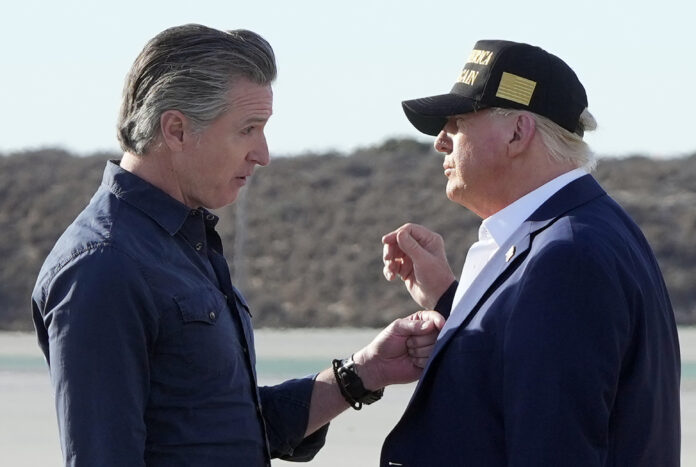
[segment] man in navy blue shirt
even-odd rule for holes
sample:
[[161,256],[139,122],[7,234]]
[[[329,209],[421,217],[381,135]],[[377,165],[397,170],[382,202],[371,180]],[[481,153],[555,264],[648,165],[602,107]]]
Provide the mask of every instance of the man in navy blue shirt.
[[330,420],[347,408],[377,401],[385,385],[413,381],[419,376],[443,320],[436,313],[422,312],[390,324],[371,344],[313,377],[292,380],[273,387],[257,387],[253,333],[248,305],[232,283],[215,226],[219,218],[207,210],[233,203],[255,168],[270,163],[264,128],[272,112],[272,83],[277,70],[271,45],[254,33],[243,30],[223,32],[195,24],[168,29],[152,39],[138,56],[126,80],[118,128],[124,158],[107,163],[102,183],[89,204],[60,238],[41,269],[32,297],[33,315],[40,345],[48,361],[54,389],[61,441],[66,466],[269,465],[271,457],[309,461],[323,445]]

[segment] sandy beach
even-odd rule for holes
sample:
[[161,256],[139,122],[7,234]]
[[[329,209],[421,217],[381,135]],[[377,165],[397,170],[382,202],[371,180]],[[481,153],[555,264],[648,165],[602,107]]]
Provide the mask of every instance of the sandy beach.
[[[46,367],[32,334],[0,333],[0,449],[3,465],[15,467],[60,466],[61,460],[50,384]],[[369,329],[295,330],[262,330],[257,331],[256,339],[260,384],[273,384],[287,378],[317,371],[330,364],[331,359],[349,354],[371,340],[377,331]],[[382,441],[393,425],[397,422],[415,387],[411,384],[387,388],[383,400],[360,411],[347,411],[332,423],[325,447],[309,465],[316,466],[348,467],[377,465]],[[684,372],[681,395],[682,411],[682,466],[696,467],[696,371],[691,374],[696,365],[696,329],[680,329],[680,339]],[[287,466],[299,464],[275,460],[272,465]]]

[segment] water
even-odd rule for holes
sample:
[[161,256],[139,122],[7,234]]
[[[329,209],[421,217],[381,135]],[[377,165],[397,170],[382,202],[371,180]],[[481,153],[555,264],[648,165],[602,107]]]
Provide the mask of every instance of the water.
[[[0,333],[0,464],[13,467],[60,466],[61,460],[53,402],[47,369],[33,334]],[[346,356],[368,343],[378,331],[368,329],[340,329],[336,330],[259,330],[256,334],[257,368],[261,384],[274,384],[289,378],[310,374],[328,367],[333,358]],[[318,466],[347,467],[377,465],[382,441],[398,420],[416,385],[412,384],[387,388],[384,398],[379,402],[360,411],[349,410],[332,422],[326,446],[309,465]],[[696,329],[680,329],[680,340],[682,351],[682,465],[696,467]],[[275,460],[272,465],[289,467],[297,464]]]

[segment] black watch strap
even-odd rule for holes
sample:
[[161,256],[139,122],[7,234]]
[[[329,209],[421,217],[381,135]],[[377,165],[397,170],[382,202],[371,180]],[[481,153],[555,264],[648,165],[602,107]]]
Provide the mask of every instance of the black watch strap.
[[355,368],[355,363],[352,356],[348,359],[334,359],[332,363],[334,375],[342,395],[354,410],[360,410],[363,404],[368,405],[380,399],[384,392],[384,388],[374,391],[370,391],[365,388],[361,379],[358,375]]

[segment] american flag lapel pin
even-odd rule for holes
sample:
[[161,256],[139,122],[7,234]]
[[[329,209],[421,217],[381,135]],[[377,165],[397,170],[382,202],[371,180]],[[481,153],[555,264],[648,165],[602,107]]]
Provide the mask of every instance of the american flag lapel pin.
[[510,247],[510,248],[506,253],[505,257],[505,261],[508,262],[512,259],[515,254],[516,250],[516,248],[514,245]]

